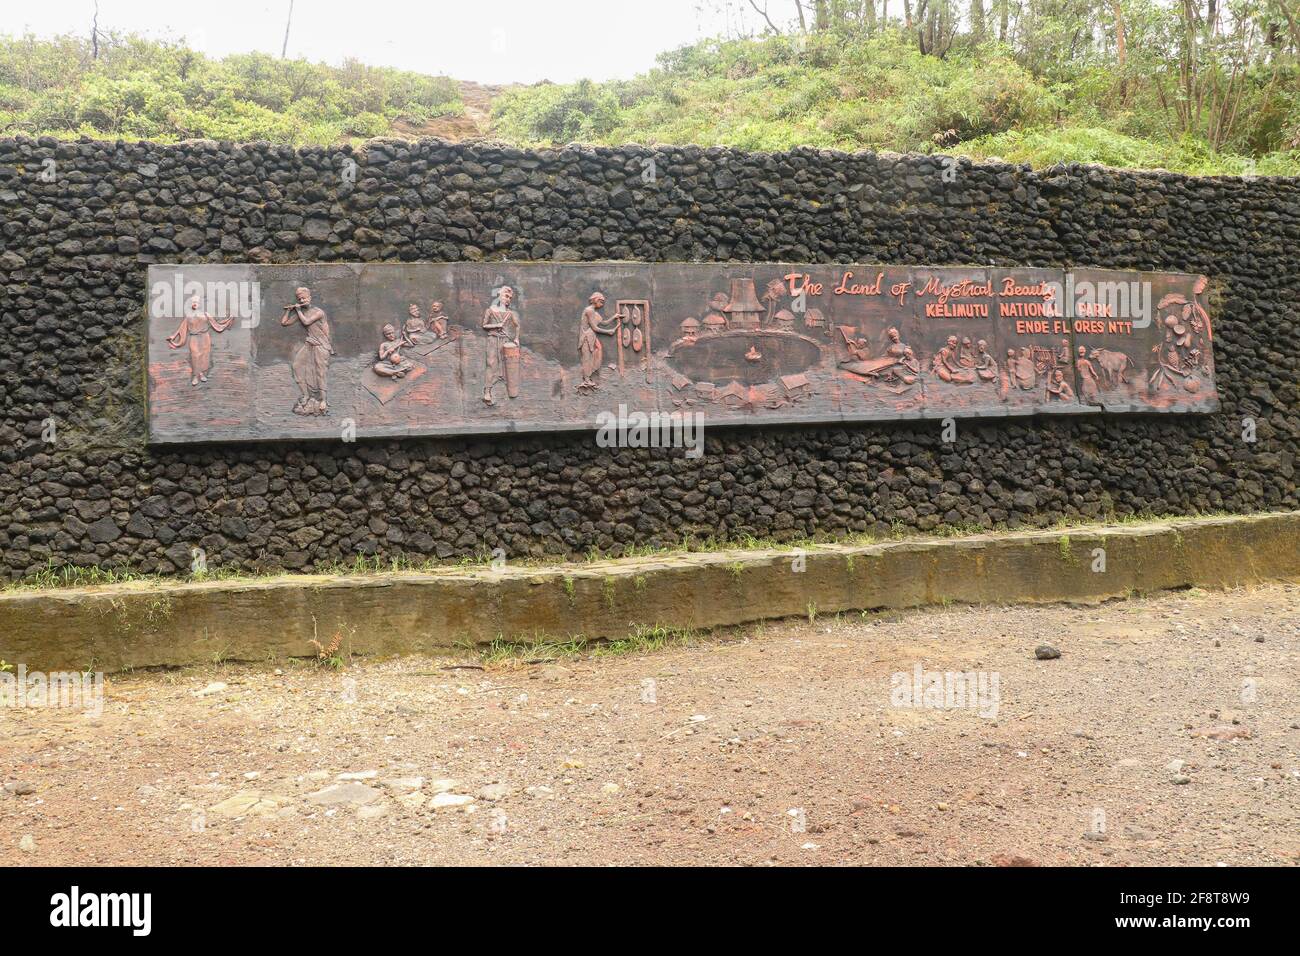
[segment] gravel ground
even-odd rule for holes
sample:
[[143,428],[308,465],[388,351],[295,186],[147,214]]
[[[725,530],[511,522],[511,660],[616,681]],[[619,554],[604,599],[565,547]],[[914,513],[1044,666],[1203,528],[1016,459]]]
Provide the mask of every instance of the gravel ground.
[[[981,865],[1298,864],[1300,856],[1300,587],[1279,585],[1231,592],[1190,591],[1087,607],[942,608],[885,617],[851,615],[776,623],[652,652],[577,656],[547,663],[501,662],[482,667],[463,659],[353,660],[341,671],[306,663],[232,664],[112,677],[100,716],[49,708],[0,709],[0,864],[832,864]],[[977,706],[907,707],[917,665],[925,671],[985,673]],[[1059,659],[1036,659],[1042,642],[1060,649]]]

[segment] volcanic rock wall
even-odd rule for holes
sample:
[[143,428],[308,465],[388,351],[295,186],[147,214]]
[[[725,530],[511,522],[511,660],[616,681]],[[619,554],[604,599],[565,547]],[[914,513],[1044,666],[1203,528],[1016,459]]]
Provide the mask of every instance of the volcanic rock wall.
[[[0,516],[0,573],[16,578],[54,564],[127,566],[143,572],[188,572],[199,548],[209,567],[311,569],[365,556],[455,559],[501,551],[511,558],[670,545],[691,538],[798,537],[952,526],[1043,525],[1060,518],[1300,508],[1295,472],[1300,435],[1300,180],[1191,177],[1068,166],[1039,172],[1004,164],[799,149],[775,155],[690,147],[523,150],[485,144],[371,142],[364,150],[196,142],[176,145],[0,139]],[[689,460],[680,449],[598,448],[591,434],[160,448],[145,444],[143,339],[146,265],[156,262],[454,261],[492,259],[859,262],[1104,267],[1208,274],[1222,412],[1215,415],[961,421],[954,443],[943,443],[939,422],[709,430],[703,457]]]

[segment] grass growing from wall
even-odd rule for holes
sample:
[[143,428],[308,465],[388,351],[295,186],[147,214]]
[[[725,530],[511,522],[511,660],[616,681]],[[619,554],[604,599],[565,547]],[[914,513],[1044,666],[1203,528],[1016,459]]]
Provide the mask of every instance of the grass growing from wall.
[[[862,546],[893,541],[962,538],[974,535],[1056,531],[1207,518],[1243,517],[1226,512],[1210,512],[1190,515],[1142,513],[1109,516],[1103,522],[1082,518],[1062,518],[1045,527],[996,525],[990,528],[972,524],[942,525],[924,533],[897,526],[886,536],[862,533],[777,540],[746,536],[730,539],[712,536],[698,539],[688,538],[676,546],[657,548],[638,546],[619,554],[590,551],[579,563],[559,558],[524,558],[508,561],[505,570],[573,566],[618,560],[645,560],[691,553],[773,550],[790,553],[827,546]],[[273,569],[262,573],[219,567],[184,575],[147,574],[125,567],[82,567],[52,562],[33,574],[0,585],[0,593],[133,584],[174,585],[178,583],[267,580],[287,576],[291,573]],[[359,575],[366,576],[419,573],[450,573],[481,568],[492,563],[490,554],[448,561],[404,555],[385,558],[358,556],[352,561],[330,563],[301,576]],[[744,563],[734,560],[726,568],[737,582],[743,577]],[[561,585],[571,601],[577,596],[573,577],[566,577]],[[633,579],[634,589],[646,586],[643,575]],[[612,579],[607,578],[601,593],[612,593]],[[1070,538],[1062,537],[1063,559]]]

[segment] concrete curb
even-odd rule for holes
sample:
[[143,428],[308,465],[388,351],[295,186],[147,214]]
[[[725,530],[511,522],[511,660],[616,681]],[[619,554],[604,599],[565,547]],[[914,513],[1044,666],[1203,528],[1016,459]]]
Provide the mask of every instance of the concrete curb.
[[[720,551],[536,567],[451,569],[429,572],[347,576],[285,576],[237,581],[142,583],[0,593],[0,658],[36,670],[102,670],[314,655],[313,638],[326,645],[341,634],[341,650],[361,654],[442,652],[499,638],[622,638],[642,626],[702,629],[798,615],[915,607],[938,603],[1000,604],[1098,600],[1179,587],[1225,588],[1278,580],[1300,580],[1300,511],[1037,531],[790,549]],[[1105,549],[1105,572],[1093,571],[1096,548]],[[802,556],[804,571],[793,570]]]

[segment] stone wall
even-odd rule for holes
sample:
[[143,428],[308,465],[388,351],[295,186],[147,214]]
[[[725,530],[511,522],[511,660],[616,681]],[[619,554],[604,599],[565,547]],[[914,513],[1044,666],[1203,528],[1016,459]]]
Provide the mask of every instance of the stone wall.
[[[200,142],[178,145],[0,139],[0,515],[0,573],[16,578],[53,563],[125,565],[144,572],[188,571],[196,547],[213,567],[311,569],[365,555],[453,560],[502,548],[508,557],[573,555],[701,538],[796,537],[960,525],[1042,525],[1064,518],[1300,508],[1295,471],[1300,432],[1300,181],[1123,173],[1073,165],[1035,173],[1018,166],[802,149],[776,155],[696,148],[572,148],[532,152],[489,145],[374,141],[361,151]],[[604,450],[587,434],[460,440],[415,440],[152,450],[145,444],[143,334],[147,263],[451,260],[482,258],[794,261],[1086,266],[1206,273],[1212,278],[1216,360],[1223,410],[1214,416],[1108,417],[961,422],[955,443],[944,445],[938,422],[827,428],[713,429],[698,461],[671,449]]]

